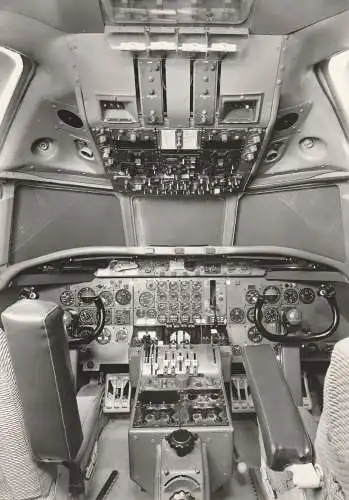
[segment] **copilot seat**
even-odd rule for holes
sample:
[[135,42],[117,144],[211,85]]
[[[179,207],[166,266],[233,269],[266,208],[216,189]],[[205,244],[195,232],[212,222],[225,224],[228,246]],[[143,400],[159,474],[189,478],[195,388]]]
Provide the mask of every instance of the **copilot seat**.
[[349,500],[349,337],[335,344],[328,370],[325,378],[323,411],[317,428],[310,414],[295,405],[291,392],[271,346],[270,345],[246,346],[243,353],[244,364],[256,410],[260,433],[262,449],[261,460],[261,472],[265,491],[269,498],[323,500]]
[[102,388],[96,384],[88,385],[80,390],[77,396],[71,367],[68,344],[63,322],[63,310],[54,303],[27,299],[17,302],[6,309],[1,316],[3,328],[0,332],[0,496],[2,500],[24,500],[40,498],[59,499],[68,498],[69,488],[73,495],[84,492],[84,479],[90,471],[91,459],[101,427],[101,408]]

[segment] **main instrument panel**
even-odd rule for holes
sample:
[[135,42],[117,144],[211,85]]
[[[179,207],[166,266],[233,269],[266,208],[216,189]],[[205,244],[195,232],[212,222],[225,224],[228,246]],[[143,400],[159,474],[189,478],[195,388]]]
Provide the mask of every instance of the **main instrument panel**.
[[271,332],[282,334],[285,315],[296,318],[311,329],[318,330],[327,327],[331,320],[331,315],[327,303],[318,293],[319,284],[300,284],[288,281],[269,281],[261,276],[237,277],[218,277],[212,276],[179,277],[97,278],[88,283],[67,286],[59,291],[59,300],[68,315],[73,311],[78,314],[80,326],[79,335],[84,335],[84,329],[96,324],[96,314],[94,306],[81,301],[81,294],[102,295],[106,311],[106,323],[102,334],[91,344],[96,365],[119,361],[128,362],[128,346],[145,335],[156,335],[160,338],[170,338],[171,333],[180,331],[180,335],[188,334],[190,338],[201,338],[200,343],[212,342],[212,335],[207,333],[207,328],[211,327],[225,332],[225,336],[218,335],[213,343],[231,345],[235,355],[240,355],[243,344],[254,344],[266,341],[257,329],[254,319],[254,303],[260,293],[266,299],[263,308],[263,321]]

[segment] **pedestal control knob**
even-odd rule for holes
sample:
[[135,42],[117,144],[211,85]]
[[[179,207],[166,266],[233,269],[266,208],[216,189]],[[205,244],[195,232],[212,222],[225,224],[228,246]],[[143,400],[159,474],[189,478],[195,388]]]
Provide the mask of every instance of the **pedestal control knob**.
[[286,320],[290,325],[295,326],[300,325],[302,321],[302,314],[300,310],[296,308],[291,308],[287,310],[286,309],[285,316]]
[[166,438],[169,444],[176,452],[179,457],[183,457],[190,453],[193,449],[197,436],[193,434],[189,431],[181,428],[174,431],[169,435]]
[[195,500],[195,497],[192,496],[190,492],[187,492],[183,490],[179,490],[181,491],[176,492],[171,496],[170,500]]

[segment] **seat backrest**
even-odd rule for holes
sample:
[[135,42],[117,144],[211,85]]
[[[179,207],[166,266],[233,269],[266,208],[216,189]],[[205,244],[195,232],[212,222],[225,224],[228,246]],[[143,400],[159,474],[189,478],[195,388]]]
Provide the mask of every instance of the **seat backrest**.
[[324,472],[325,488],[328,498],[332,500],[344,498],[349,498],[349,337],[338,342],[334,348],[331,358],[331,361],[325,378],[324,389],[324,402],[323,409],[318,428],[315,442],[316,456],[316,460],[321,466]]
[[0,500],[21,500],[42,497],[47,495],[54,480],[54,471],[47,470],[46,463],[41,467],[35,460],[32,450],[24,420],[23,406],[16,382],[5,332],[0,329],[0,451]]
[[1,315],[18,388],[23,406],[24,420],[34,454],[39,461],[70,462],[76,457],[82,441],[82,429],[77,404],[67,339],[63,321],[63,310],[54,303],[37,300],[31,300],[23,299],[10,306]]

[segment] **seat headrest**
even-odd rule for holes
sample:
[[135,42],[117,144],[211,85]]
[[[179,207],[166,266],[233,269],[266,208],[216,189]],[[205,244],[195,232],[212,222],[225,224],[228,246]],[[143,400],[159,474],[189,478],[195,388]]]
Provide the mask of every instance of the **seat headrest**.
[[38,459],[61,462],[73,460],[77,454],[83,438],[76,398],[72,371],[66,334],[63,321],[63,309],[54,303],[40,300],[29,300],[25,299],[17,302],[7,308],[1,316],[9,347],[18,387],[23,404],[24,416],[26,425],[34,453]]

